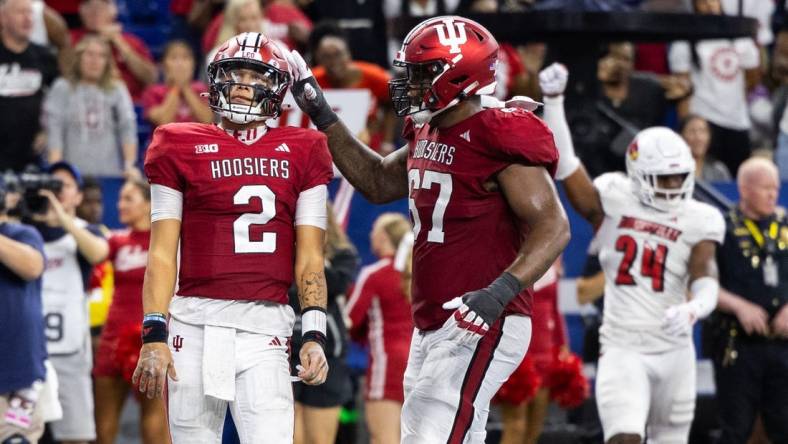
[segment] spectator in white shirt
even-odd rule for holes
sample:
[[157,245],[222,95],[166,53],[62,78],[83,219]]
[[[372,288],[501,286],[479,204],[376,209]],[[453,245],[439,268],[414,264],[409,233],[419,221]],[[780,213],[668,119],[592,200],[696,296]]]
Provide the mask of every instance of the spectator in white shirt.
[[[672,73],[690,77],[695,92],[689,100],[689,112],[708,120],[712,133],[710,154],[725,163],[729,170],[735,174],[739,166],[751,153],[749,134],[751,124],[747,105],[746,92],[759,84],[759,49],[751,38],[740,38],[735,40],[723,39],[700,40],[694,43],[684,41],[672,43],[669,53],[669,62]],[[696,13],[717,15],[722,14],[721,0],[693,0]]]

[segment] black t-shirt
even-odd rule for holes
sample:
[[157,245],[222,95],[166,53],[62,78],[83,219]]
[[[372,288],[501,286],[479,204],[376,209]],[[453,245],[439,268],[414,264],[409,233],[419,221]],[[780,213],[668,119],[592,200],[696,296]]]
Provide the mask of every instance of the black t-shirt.
[[0,41],[0,142],[0,172],[10,168],[20,172],[26,165],[35,160],[32,147],[35,136],[41,129],[41,121],[42,103],[45,89],[54,81],[58,74],[58,68],[56,58],[48,48],[31,43],[26,50],[19,54],[11,52]]
[[[668,106],[664,90],[653,76],[635,73],[631,75],[628,96],[618,105],[611,102],[601,91],[601,84],[599,95],[591,110],[584,111],[582,115],[570,119],[574,140],[584,164],[593,177],[612,171],[625,171],[624,152],[637,131],[663,123]],[[630,126],[632,132],[622,126],[622,122]],[[568,111],[568,118],[575,111]],[[578,120],[577,125],[573,125],[573,120]],[[591,115],[584,115],[590,111]]]

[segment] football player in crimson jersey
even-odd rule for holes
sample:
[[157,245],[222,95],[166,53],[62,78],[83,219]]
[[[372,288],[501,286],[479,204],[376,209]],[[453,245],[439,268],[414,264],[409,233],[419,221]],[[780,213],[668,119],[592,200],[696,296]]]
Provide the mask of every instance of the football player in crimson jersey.
[[298,52],[289,53],[296,77],[292,92],[299,106],[327,136],[329,147],[340,170],[370,201],[381,203],[408,197],[414,229],[412,308],[415,324],[404,381],[401,435],[403,443],[483,443],[490,399],[521,361],[530,341],[531,285],[550,267],[569,239],[568,223],[551,178],[558,159],[551,132],[532,112],[511,108],[483,109],[480,96],[494,91],[498,44],[488,30],[477,23],[461,17],[449,16],[425,20],[408,34],[394,63],[406,69],[407,77],[390,82],[391,99],[398,115],[407,116],[405,134],[409,145],[383,158],[358,141],[332,111]]
[[[148,397],[162,396],[167,381],[170,432],[174,442],[219,442],[228,402],[242,443],[287,443],[293,440],[293,398],[288,353],[295,315],[288,304],[287,291],[295,277],[302,309],[303,340],[298,377],[306,384],[322,384],[329,370],[324,356],[326,291],[323,250],[326,224],[326,186],[333,174],[325,136],[317,131],[290,127],[268,128],[264,121],[279,116],[282,100],[292,80],[284,49],[260,33],[243,33],[224,43],[208,68],[211,107],[221,118],[221,124],[174,123],[157,127],[147,152],[144,169],[152,185],[152,226],[148,264],[143,287],[143,344],[133,380]],[[178,288],[173,298],[178,267]]]
[[[721,214],[716,208],[692,199],[695,165],[689,148],[680,136],[668,128],[655,127],[643,130],[636,135],[626,154],[627,175],[617,172],[603,174],[592,181],[575,155],[563,110],[563,96],[568,74],[563,65],[555,64],[540,72],[540,84],[545,97],[545,119],[553,130],[560,156],[556,177],[563,181],[569,199],[575,209],[595,227],[600,260],[605,276],[605,305],[600,337],[601,348],[596,381],[596,398],[606,442],[613,444],[639,444],[647,434],[650,443],[687,443],[694,413],[696,374],[692,327],[696,320],[707,316],[716,306],[719,288],[715,256],[716,245],[724,239],[725,225]],[[687,301],[687,289],[693,297]]]

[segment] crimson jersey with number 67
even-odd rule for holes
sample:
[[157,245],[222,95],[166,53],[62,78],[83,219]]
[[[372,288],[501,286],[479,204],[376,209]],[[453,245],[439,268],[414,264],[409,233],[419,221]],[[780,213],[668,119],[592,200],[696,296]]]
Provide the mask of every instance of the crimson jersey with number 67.
[[[689,273],[688,266],[692,248],[698,243],[707,239],[722,244],[725,231],[723,216],[716,208],[690,198],[678,210],[663,212],[642,204],[633,190],[633,182],[622,173],[606,173],[595,179],[594,184],[599,193],[605,216],[594,241],[599,249],[599,259],[605,275],[605,290],[604,323],[601,332],[601,343],[614,343],[626,346],[642,347],[651,351],[685,345],[687,339],[665,334],[660,327],[667,307],[687,301]],[[648,331],[648,341],[641,341],[638,335],[624,334],[620,331]]]
[[162,185],[181,192],[183,196],[179,283],[178,295],[240,300],[269,300],[284,304],[288,302],[287,291],[293,279],[296,203],[301,192],[329,182],[333,173],[325,136],[317,131],[291,127],[269,128],[266,134],[248,146],[215,125],[187,123],[177,123],[157,127],[146,155],[145,172],[152,184]]
[[[428,125],[416,126],[408,119],[404,133],[409,143],[408,168],[409,190],[409,207],[416,237],[413,254],[412,304],[415,323],[420,330],[438,329],[451,313],[440,306],[455,297],[487,286],[514,261],[523,239],[523,227],[512,211],[496,182],[496,174],[513,164],[544,167],[553,175],[558,157],[551,132],[543,122],[531,113],[520,109],[486,109],[449,128],[432,128]],[[506,307],[505,313],[531,314],[531,289],[526,289]]]

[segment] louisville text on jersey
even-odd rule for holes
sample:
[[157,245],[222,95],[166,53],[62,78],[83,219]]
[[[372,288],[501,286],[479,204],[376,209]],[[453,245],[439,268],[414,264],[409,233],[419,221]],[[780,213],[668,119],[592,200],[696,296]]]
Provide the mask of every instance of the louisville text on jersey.
[[617,228],[631,229],[637,231],[649,233],[675,242],[681,234],[681,230],[676,229],[665,225],[628,216],[623,216]]

